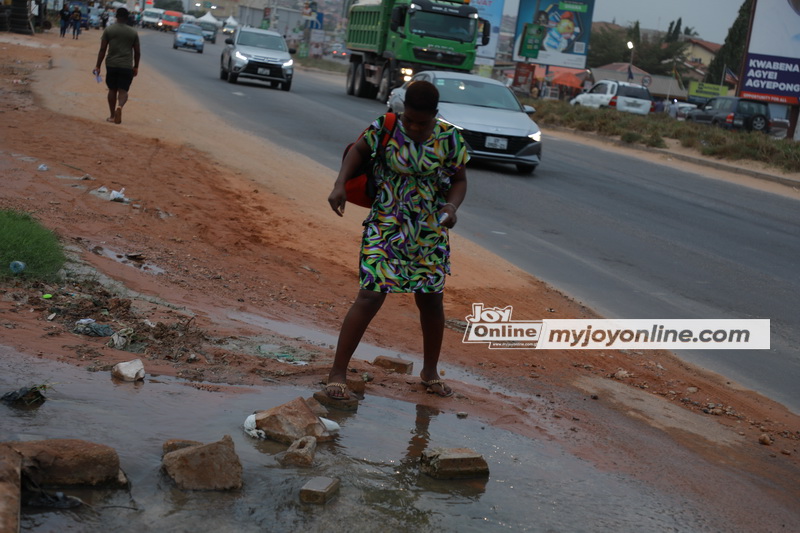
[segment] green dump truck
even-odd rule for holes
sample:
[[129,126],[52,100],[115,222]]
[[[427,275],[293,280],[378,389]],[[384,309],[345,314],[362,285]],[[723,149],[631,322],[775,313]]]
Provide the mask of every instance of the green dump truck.
[[489,22],[479,18],[477,9],[469,4],[469,0],[358,0],[350,7],[346,34],[346,46],[351,52],[346,84],[346,94],[386,101],[390,91],[409,79],[415,73],[424,70],[444,70],[469,72],[474,65],[477,47],[488,44],[491,30]]

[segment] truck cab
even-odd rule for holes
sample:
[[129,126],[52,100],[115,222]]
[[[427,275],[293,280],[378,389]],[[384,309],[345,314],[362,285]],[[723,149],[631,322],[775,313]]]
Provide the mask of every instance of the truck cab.
[[385,100],[391,90],[408,80],[417,72],[423,70],[447,70],[469,72],[474,65],[477,47],[488,44],[491,34],[490,23],[478,17],[477,9],[466,0],[378,0],[361,0],[350,8],[345,46],[352,51],[346,89],[348,94]]

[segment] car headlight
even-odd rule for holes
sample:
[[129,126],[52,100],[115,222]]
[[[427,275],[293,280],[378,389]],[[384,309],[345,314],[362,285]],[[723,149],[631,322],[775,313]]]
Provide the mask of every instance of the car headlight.
[[248,61],[249,59],[249,57],[241,52],[237,50],[235,53],[235,57],[240,60],[244,61]]
[[287,60],[289,61],[284,62],[282,66],[285,68],[287,68],[293,66],[293,60],[291,59]]
[[541,140],[541,130],[538,131],[527,136],[535,142],[540,142]]
[[439,115],[439,116],[436,117],[441,121],[451,126],[455,127],[459,131],[464,129],[464,128],[445,119]]

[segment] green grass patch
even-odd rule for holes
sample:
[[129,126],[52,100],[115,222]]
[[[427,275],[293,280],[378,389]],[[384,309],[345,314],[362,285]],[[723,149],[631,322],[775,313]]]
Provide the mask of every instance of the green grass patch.
[[675,139],[684,147],[696,150],[702,154],[732,161],[745,159],[761,162],[789,172],[800,172],[800,143],[789,139],[779,139],[755,132],[731,131],[706,125],[674,120],[665,113],[651,114],[643,116],[606,109],[595,109],[570,105],[564,101],[541,99],[534,100],[522,97],[522,102],[537,108],[533,118],[546,131],[548,126],[571,128],[579,131],[594,132],[607,137],[618,137],[626,143],[662,148],[666,147],[665,139]]
[[[8,279],[14,276],[45,281],[56,281],[59,272],[66,260],[62,247],[54,233],[41,225],[28,214],[11,211],[0,211],[0,279]],[[25,264],[25,269],[15,275],[10,266],[15,260]]]

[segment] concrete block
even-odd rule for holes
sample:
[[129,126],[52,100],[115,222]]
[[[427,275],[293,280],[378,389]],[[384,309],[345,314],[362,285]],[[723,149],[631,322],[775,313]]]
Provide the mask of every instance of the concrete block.
[[489,476],[488,464],[480,454],[468,448],[436,448],[429,450],[424,450],[420,459],[420,471],[436,479],[460,479],[482,477]]
[[316,477],[306,483],[300,491],[300,498],[301,502],[306,503],[324,504],[332,498],[339,491],[340,482],[338,478]]
[[413,362],[407,361],[401,359],[384,356],[377,356],[373,362],[373,365],[401,374],[411,374],[413,370]]
[[346,400],[339,400],[330,398],[324,391],[318,391],[313,394],[313,398],[326,407],[346,411],[357,411],[359,400],[351,396],[351,398]]

